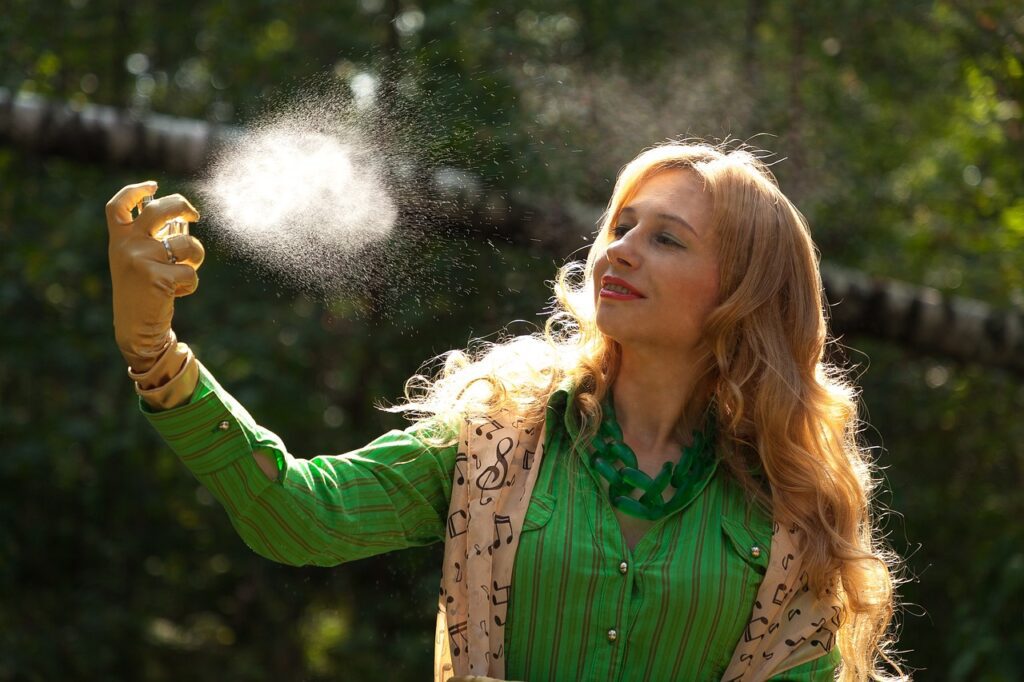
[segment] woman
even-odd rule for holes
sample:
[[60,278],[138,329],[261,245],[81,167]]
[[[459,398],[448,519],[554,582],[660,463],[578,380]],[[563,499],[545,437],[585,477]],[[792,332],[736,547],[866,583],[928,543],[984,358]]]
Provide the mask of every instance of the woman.
[[888,556],[875,542],[869,507],[872,468],[855,442],[857,422],[852,388],[822,359],[826,335],[819,271],[806,223],[761,162],[747,151],[673,142],[645,151],[623,169],[584,269],[566,266],[555,284],[559,308],[541,336],[516,338],[474,354],[452,353],[436,380],[414,377],[403,405],[418,421],[347,455],[298,460],[224,391],[169,329],[174,295],[191,294],[204,251],[193,237],[149,238],[169,218],[199,216],[181,196],[158,199],[132,223],[130,209],[155,185],[127,186],[108,203],[116,334],[150,422],[225,507],[242,538],[260,554],[285,563],[329,565],[407,546],[446,541],[434,679],[473,674],[532,681],[580,679],[790,680],[867,679],[887,656],[885,635],[894,606]]

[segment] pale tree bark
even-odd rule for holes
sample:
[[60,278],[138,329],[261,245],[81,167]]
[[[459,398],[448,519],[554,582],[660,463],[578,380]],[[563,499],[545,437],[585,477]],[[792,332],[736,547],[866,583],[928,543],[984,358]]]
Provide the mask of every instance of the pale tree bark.
[[1024,373],[1024,314],[1016,310],[1001,310],[982,301],[954,296],[947,296],[935,289],[883,278],[873,277],[863,272],[823,263],[822,274],[826,294],[831,304],[831,327],[835,334],[864,335],[896,342],[917,353],[935,355],[955,360],[1008,369],[1016,373]]
[[[895,342],[916,353],[1001,368],[1024,374],[1024,315],[1017,311],[998,309],[984,302],[941,294],[935,289],[873,276],[863,272],[826,263],[822,265],[823,286],[830,304],[831,326],[834,336],[863,335]],[[164,169],[170,173],[194,176],[201,171],[221,144],[242,133],[241,129],[192,120],[153,115],[140,118],[117,108],[90,105],[77,109],[36,98],[15,98],[0,88],[0,143],[40,154],[54,154],[98,165]],[[436,168],[428,180],[432,193],[450,197],[447,219],[454,225],[469,226],[478,237],[502,239],[558,259],[583,257],[603,208],[560,198],[556,200],[486,189],[473,174],[453,168]]]
[[36,153],[63,156],[93,164],[141,168],[161,168],[170,173],[186,175],[194,173],[208,162],[217,143],[241,131],[202,121],[151,114],[141,116],[133,112],[107,106],[91,105],[75,108],[63,103],[54,103],[35,96],[14,96],[7,90],[0,87],[0,144],[10,144]]

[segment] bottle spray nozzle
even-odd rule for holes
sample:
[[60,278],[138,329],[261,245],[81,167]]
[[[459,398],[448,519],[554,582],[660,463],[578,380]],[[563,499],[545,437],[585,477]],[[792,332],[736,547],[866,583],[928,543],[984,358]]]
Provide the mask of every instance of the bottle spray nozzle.
[[[189,235],[189,226],[187,221],[179,217],[167,222],[158,230],[154,236],[157,239],[163,239],[175,235],[182,234]],[[154,200],[154,195],[147,195],[142,198],[134,210],[133,219],[137,218],[148,204]]]

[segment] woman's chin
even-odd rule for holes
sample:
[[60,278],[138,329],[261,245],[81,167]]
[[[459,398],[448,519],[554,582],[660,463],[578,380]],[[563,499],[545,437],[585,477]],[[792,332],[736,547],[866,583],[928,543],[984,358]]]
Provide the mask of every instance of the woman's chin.
[[599,314],[595,321],[597,329],[607,338],[621,345],[624,343],[629,343],[633,335],[630,332],[628,326],[617,320],[614,321],[606,319],[603,320]]

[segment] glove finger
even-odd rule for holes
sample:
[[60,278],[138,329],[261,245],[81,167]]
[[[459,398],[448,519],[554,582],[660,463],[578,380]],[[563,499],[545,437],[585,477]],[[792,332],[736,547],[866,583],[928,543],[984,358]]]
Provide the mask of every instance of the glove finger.
[[189,295],[195,291],[198,285],[198,276],[194,268],[189,265],[179,264],[151,264],[153,276],[151,281],[157,289],[168,296],[175,297],[181,297]]
[[176,218],[182,218],[190,222],[198,221],[200,217],[199,213],[186,198],[179,194],[173,194],[153,200],[144,208],[135,222],[138,229],[147,235],[153,236],[170,221]]
[[121,230],[132,224],[133,220],[131,210],[137,206],[142,199],[155,193],[157,189],[157,184],[154,180],[128,185],[117,192],[108,202],[105,208],[109,232]]
[[174,235],[167,238],[167,246],[177,263],[188,265],[197,270],[202,264],[205,258],[205,249],[199,240],[193,236],[189,235]]
[[195,268],[189,265],[180,264],[169,267],[173,268],[174,296],[179,297],[187,296],[195,292],[198,286],[199,279]]

